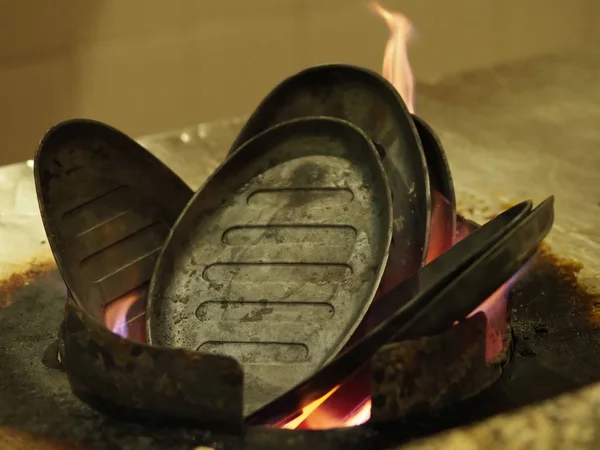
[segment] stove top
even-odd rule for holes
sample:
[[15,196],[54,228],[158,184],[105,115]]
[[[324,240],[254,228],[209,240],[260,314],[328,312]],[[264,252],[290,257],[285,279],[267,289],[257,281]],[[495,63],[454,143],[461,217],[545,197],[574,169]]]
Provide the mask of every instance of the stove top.
[[[568,159],[564,158],[562,131],[548,128],[547,120],[535,119],[534,108],[522,107],[508,118],[489,126],[481,111],[502,118],[502,108],[491,99],[480,105],[467,94],[502,85],[502,78],[526,77],[539,72],[539,67],[557,63],[550,59],[520,66],[523,76],[510,67],[494,72],[496,78],[470,76],[463,85],[454,81],[425,89],[421,114],[433,123],[446,145],[458,192],[458,205],[463,214],[482,223],[515,199],[547,194],[550,182],[557,199],[557,221],[549,240],[552,251],[545,250],[533,263],[533,270],[514,288],[511,323],[515,337],[515,357],[494,387],[426,422],[416,418],[409,428],[412,438],[463,425],[548,398],[548,402],[409,444],[401,448],[463,448],[469,442],[476,448],[531,447],[531,435],[537,433],[536,442],[542,449],[563,448],[576,436],[586,448],[595,448],[596,401],[600,402],[600,388],[592,386],[557,399],[553,397],[592,383],[600,372],[597,305],[593,293],[596,286],[598,265],[595,255],[600,239],[595,211],[598,196],[594,172],[598,165],[593,152],[585,150],[589,142],[576,115],[566,117],[563,130],[577,130]],[[11,448],[232,448],[280,448],[284,440],[287,448],[391,448],[403,439],[398,429],[368,425],[340,430],[303,432],[249,427],[243,435],[235,436],[185,428],[138,425],[100,415],[73,397],[65,375],[55,368],[56,332],[64,311],[65,286],[53,267],[38,214],[30,168],[24,164],[3,168],[1,204],[13,214],[4,214],[1,234],[3,275],[14,274],[0,291],[0,443]],[[216,166],[244,120],[198,126],[140,140],[195,189]],[[449,116],[437,111],[435,97],[462,96],[456,115]],[[533,148],[537,127],[546,132],[545,147]],[[531,125],[526,134],[516,122],[520,116]],[[206,167],[206,173],[187,173],[189,167]],[[554,101],[566,101],[572,91],[559,96]],[[479,119],[482,130],[472,130]],[[188,164],[192,157],[199,163]],[[28,264],[35,257],[37,265]],[[496,88],[494,96],[502,95]]]

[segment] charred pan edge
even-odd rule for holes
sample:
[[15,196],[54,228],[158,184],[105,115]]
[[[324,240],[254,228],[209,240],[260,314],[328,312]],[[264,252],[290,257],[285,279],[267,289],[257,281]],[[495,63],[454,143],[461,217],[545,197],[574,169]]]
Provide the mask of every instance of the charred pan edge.
[[[208,426],[229,431],[240,431],[243,426],[243,373],[238,363],[230,358],[177,349],[149,346],[118,337],[91,318],[69,296],[60,333],[60,350],[63,367],[67,373],[72,390],[77,397],[98,411],[116,416],[125,421],[173,423]],[[466,399],[484,390],[498,379],[511,354],[508,341],[503,356],[491,366],[485,363],[486,322],[484,315],[480,313],[437,335],[389,344],[381,348],[374,356],[372,362],[372,415],[369,423],[386,422],[402,419],[413,413],[433,412],[453,403]]]
[[483,391],[500,378],[505,364],[509,361],[512,348],[510,338],[506,340],[503,353],[492,365],[485,362],[487,321],[483,313],[479,313],[440,334],[385,345],[374,355],[371,366],[372,374],[372,407],[371,422],[385,422],[405,419],[412,414],[427,414],[471,397]]
[[65,317],[60,330],[60,352],[63,366],[68,376],[72,390],[77,397],[99,411],[115,415],[130,421],[172,421],[205,425],[220,429],[238,430],[242,427],[243,385],[243,373],[237,361],[227,357],[199,353],[185,350],[149,346],[119,337],[87,314],[69,294],[65,311]]
[[456,200],[453,179],[448,161],[442,144],[440,140],[429,124],[419,117],[413,114],[413,119],[422,144],[429,171],[431,184],[433,188],[438,190],[451,204],[454,212],[456,210]]

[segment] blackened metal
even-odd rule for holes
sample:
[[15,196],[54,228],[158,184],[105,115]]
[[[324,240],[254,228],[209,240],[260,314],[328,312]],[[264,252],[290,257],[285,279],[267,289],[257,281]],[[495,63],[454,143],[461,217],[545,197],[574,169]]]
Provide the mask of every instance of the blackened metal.
[[344,423],[348,417],[348,411],[356,411],[358,406],[371,399],[371,415],[369,424],[388,422],[399,423],[411,416],[435,412],[445,407],[465,400],[489,388],[502,375],[504,366],[508,363],[513,349],[511,334],[507,335],[502,352],[490,363],[486,363],[486,335],[489,324],[482,312],[434,336],[387,344],[377,351],[372,361],[351,377],[347,377],[339,388],[332,394],[304,421],[295,429],[309,429],[330,423]]
[[[549,197],[513,227],[503,236],[475,262],[445,286],[438,296],[417,311],[404,331],[408,335],[416,336],[442,332],[448,324],[441,318],[454,315],[453,323],[465,317],[502,285],[521,269],[524,264],[534,255],[542,241],[551,230],[554,219],[554,197]],[[497,219],[494,219],[472,233],[473,236]],[[460,248],[461,243],[467,241],[468,236],[452,248]]]
[[191,422],[235,431],[242,425],[243,375],[239,364],[234,360],[223,356],[202,354],[182,349],[173,349],[149,346],[123,338],[108,331],[105,326],[94,319],[69,296],[60,333],[60,349],[62,364],[68,376],[72,390],[79,398],[100,411],[112,414],[126,420],[137,420],[168,421],[180,423]]
[[[371,422],[392,421],[402,420],[413,414],[429,413],[471,397],[486,389],[502,375],[502,366],[499,360],[497,364],[490,365],[486,364],[486,334],[487,322],[483,313],[479,313],[438,335],[411,340],[387,344],[377,351],[371,362],[372,379],[371,386],[372,397]],[[504,362],[508,355],[506,351]]]
[[77,303],[97,320],[103,320],[105,305],[149,281],[159,251],[170,228],[193,193],[173,172],[131,138],[108,126],[95,121],[79,119],[61,123],[50,129],[40,143],[35,159],[34,171],[37,194],[43,222],[56,263]]
[[[460,273],[468,268],[480,256],[496,242],[501,239],[511,230],[524,220],[531,211],[532,202],[524,202],[509,209],[482,227],[477,226],[470,233],[471,241],[466,245],[458,243],[449,252],[442,255],[405,282],[388,295],[381,298],[372,305],[365,319],[368,331],[373,330],[384,322],[402,306],[410,309],[411,314],[418,310],[418,304],[412,300],[423,291],[435,289],[432,295],[438,293]],[[477,228],[477,233],[472,232]]]
[[302,71],[284,80],[262,101],[241,131],[231,148],[230,153],[236,150],[247,140],[274,125],[292,119],[310,116],[329,116],[349,121],[365,132],[379,146],[393,196],[394,237],[387,270],[381,284],[381,293],[385,293],[421,268],[425,261],[429,245],[431,209],[430,187],[426,161],[415,125],[401,97],[393,86],[377,73],[356,66],[335,64],[312,67]]
[[147,328],[148,343],[234,356],[242,363],[245,373],[245,411],[249,414],[302,380],[337,355],[361,321],[377,291],[386,264],[392,232],[391,197],[385,174],[376,150],[369,138],[350,123],[332,118],[303,118],[277,125],[247,142],[222,165],[188,204],[167,240],[153,277],[148,301]]
[[122,338],[109,331],[103,323],[105,305],[148,282],[158,253],[171,226],[191,196],[191,191],[177,176],[133,140],[106,125],[86,120],[76,120],[60,124],[50,130],[41,142],[35,161],[35,177],[40,209],[50,244],[58,266],[73,296],[69,296],[59,342],[61,361],[74,392],[83,400],[103,411],[119,411],[131,418],[176,418],[239,427],[241,421],[242,373],[238,363],[228,358],[169,349],[152,348]]
[[431,203],[432,207],[431,218],[431,233],[426,262],[430,262],[444,252],[454,244],[456,231],[456,200],[451,172],[442,144],[430,126],[423,120],[413,114],[413,119],[422,144],[427,164],[431,186]]
[[553,221],[553,198],[549,198],[528,215],[530,203],[526,202],[510,209],[474,232],[431,263],[423,271],[440,271],[438,282],[428,286],[420,286],[420,293],[401,307],[388,319],[314,375],[247,418],[247,423],[277,423],[307,403],[318,399],[365,364],[378,348],[391,340],[402,340],[440,333],[455,322],[463,319],[522,267],[524,263],[531,257],[551,228]]
[[452,206],[453,210],[456,211],[456,200],[453,180],[449,164],[444,150],[441,141],[428,123],[420,117],[412,115],[422,145],[429,173],[429,177],[432,189],[437,191],[443,195]]

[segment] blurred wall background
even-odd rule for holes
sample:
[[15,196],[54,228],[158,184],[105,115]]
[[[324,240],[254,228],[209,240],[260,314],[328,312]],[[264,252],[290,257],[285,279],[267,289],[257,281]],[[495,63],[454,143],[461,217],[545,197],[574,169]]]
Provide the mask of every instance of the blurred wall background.
[[[89,117],[107,122],[135,137],[176,127],[250,112],[264,95],[284,77],[307,66],[327,62],[346,62],[366,66],[379,72],[388,31],[384,22],[367,11],[362,0],[121,0],[0,0],[0,165],[29,158],[43,132],[54,123],[71,117]],[[383,5],[406,13],[416,25],[419,36],[411,48],[411,59],[418,81],[429,82],[459,72],[548,53],[574,51],[599,39],[600,2],[595,0],[383,0]]]

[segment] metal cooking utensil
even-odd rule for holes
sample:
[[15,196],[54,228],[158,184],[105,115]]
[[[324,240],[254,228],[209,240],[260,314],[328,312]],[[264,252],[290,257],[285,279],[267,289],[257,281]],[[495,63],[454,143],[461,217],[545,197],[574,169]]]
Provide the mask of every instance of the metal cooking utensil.
[[275,125],[291,119],[312,116],[327,116],[346,120],[361,129],[370,137],[380,150],[393,198],[394,234],[387,268],[380,287],[380,294],[385,293],[419,269],[425,261],[429,243],[431,207],[429,178],[424,154],[415,125],[402,99],[393,86],[377,73],[350,65],[334,64],[309,68],[286,79],[273,90],[256,109],[232,145],[231,152],[257,134]]
[[229,158],[194,196],[181,215],[168,238],[152,279],[148,301],[147,336],[150,343],[161,346],[180,347],[235,357],[245,367],[245,411],[250,413],[299,382],[336,356],[369,308],[384,270],[391,240],[391,197],[385,173],[375,147],[365,134],[348,122],[331,118],[303,118],[280,124],[254,137]]
[[446,155],[441,141],[430,125],[423,119],[414,114],[412,117],[422,144],[425,157],[429,173],[429,177],[432,189],[436,190],[445,197],[455,210],[456,208],[456,201],[452,175]]
[[181,179],[151,154],[128,136],[102,123],[83,119],[63,122],[51,128],[40,142],[34,162],[34,175],[41,216],[56,263],[74,299],[98,320],[103,320],[104,307],[108,304],[149,281],[157,257],[170,228],[191,197],[192,192]]
[[[517,205],[473,232],[415,275],[416,280],[408,280],[408,288],[401,285],[386,297],[398,297],[388,303],[402,305],[383,322],[379,324],[362,340],[350,348],[311,377],[249,416],[245,422],[252,424],[270,424],[283,422],[308,403],[321,397],[360,369],[381,346],[388,342],[435,334],[463,319],[517,271],[531,257],[551,228],[554,215],[552,196],[529,213],[530,201]],[[413,291],[411,285],[420,287],[417,295],[407,302],[397,298]]]
[[431,189],[431,201],[432,207],[429,246],[427,254],[426,263],[430,262],[453,245],[456,234],[456,202],[453,181],[449,165],[441,143],[434,131],[425,121],[414,114],[413,119],[422,144],[427,164]]
[[133,292],[144,291],[161,247],[170,228],[192,195],[192,191],[168,168],[132,139],[107,125],[89,120],[71,120],[57,125],[48,131],[40,143],[34,162],[35,181],[42,218],[57,265],[69,289],[63,321],[60,328],[59,346],[62,365],[74,393],[83,401],[97,409],[126,419],[172,421],[178,424],[191,421],[219,426],[241,427],[242,393],[242,371],[235,360],[215,355],[200,355],[180,349],[152,347],[122,337],[108,330],[103,320],[106,305]]

